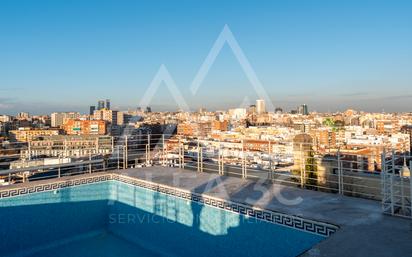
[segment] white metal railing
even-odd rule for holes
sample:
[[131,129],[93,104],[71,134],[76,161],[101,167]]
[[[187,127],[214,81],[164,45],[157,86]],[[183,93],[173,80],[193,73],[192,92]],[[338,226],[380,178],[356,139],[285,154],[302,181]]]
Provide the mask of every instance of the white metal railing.
[[[400,156],[392,153],[388,156],[385,154],[382,155],[383,162],[382,177],[382,211],[387,214],[404,217],[412,218],[412,203],[411,199],[412,195],[412,181],[410,177],[410,168],[412,164],[412,160],[410,160],[409,156]],[[402,162],[403,158],[403,166],[396,163]],[[407,164],[407,159],[409,159],[409,169]],[[404,174],[406,170],[408,174]]]
[[[190,138],[167,134],[148,134],[146,135],[131,135],[119,137],[102,137],[97,139],[66,143],[34,141],[30,143],[13,143],[6,147],[0,148],[0,177],[4,184],[25,182],[34,180],[92,172],[144,167],[156,165],[180,168],[200,172],[206,172],[249,179],[261,180],[309,189],[378,200],[382,201],[383,212],[395,215],[410,216],[410,178],[405,174],[399,174],[404,163],[399,163],[401,158],[408,160],[409,168],[412,166],[409,162],[412,158],[408,155],[391,152],[377,156],[373,154],[356,155],[339,150],[329,154],[317,154],[310,144],[290,143],[287,150],[280,150],[276,142],[265,141],[261,147],[253,145],[247,140],[219,141],[207,139]],[[55,157],[53,165],[35,165],[37,160],[49,160]],[[61,158],[71,158],[70,163],[60,163]]]

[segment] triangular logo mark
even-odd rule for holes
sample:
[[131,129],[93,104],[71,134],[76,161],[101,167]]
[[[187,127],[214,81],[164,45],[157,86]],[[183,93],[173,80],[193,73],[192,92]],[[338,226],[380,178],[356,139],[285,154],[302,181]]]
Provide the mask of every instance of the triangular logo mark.
[[196,94],[201,84],[204,80],[210,69],[214,63],[217,57],[221,51],[225,43],[230,47],[237,60],[241,66],[250,83],[251,83],[256,93],[260,98],[265,100],[267,106],[270,110],[274,109],[273,105],[268,95],[265,90],[260,81],[257,77],[255,72],[239,45],[233,34],[229,28],[227,24],[226,24],[218,37],[208,55],[201,66],[192,83],[190,88],[193,95]]
[[180,109],[186,112],[190,111],[188,104],[187,104],[177,86],[166,67],[162,64],[159,69],[146,91],[141,100],[139,104],[140,107],[145,108],[147,107],[153,98],[158,89],[162,82],[164,82],[166,86],[172,95],[172,96]]

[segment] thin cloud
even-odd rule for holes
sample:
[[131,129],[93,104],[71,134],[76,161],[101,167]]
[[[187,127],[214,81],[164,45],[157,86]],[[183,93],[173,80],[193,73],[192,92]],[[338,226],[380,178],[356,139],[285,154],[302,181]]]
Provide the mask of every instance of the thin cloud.
[[392,100],[403,99],[407,99],[412,98],[412,94],[405,94],[407,95],[402,95],[388,96],[377,98],[379,100]]
[[338,95],[339,96],[353,97],[356,96],[364,96],[369,94],[371,93],[365,92],[355,92],[351,93],[346,93]]
[[0,92],[4,92],[19,91],[23,90],[25,89],[21,87],[18,87],[14,88],[0,88]]
[[13,100],[12,98],[4,98],[0,97],[0,110],[9,109],[10,109],[14,107]]

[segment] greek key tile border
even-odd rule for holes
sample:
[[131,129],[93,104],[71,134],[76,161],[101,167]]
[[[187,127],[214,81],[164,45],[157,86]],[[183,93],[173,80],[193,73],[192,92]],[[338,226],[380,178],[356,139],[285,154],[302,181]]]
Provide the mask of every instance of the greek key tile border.
[[328,237],[337,231],[338,227],[334,225],[326,223],[314,221],[269,210],[265,210],[248,205],[220,199],[195,193],[185,190],[167,186],[139,179],[117,174],[95,174],[97,175],[80,178],[75,178],[64,181],[58,181],[28,186],[24,186],[8,189],[0,190],[0,199],[4,198],[54,190],[69,187],[106,181],[114,180],[155,191],[207,205],[241,214],[247,216],[272,223],[319,235],[324,237]]
[[326,223],[314,221],[269,210],[260,209],[249,205],[237,203],[208,196],[198,194],[185,190],[167,186],[139,179],[117,174],[113,174],[112,179],[118,181],[128,184],[148,189],[181,198],[197,202],[203,204],[230,211],[261,220],[299,230],[319,235],[325,237],[329,237],[338,230],[338,226]]
[[0,199],[10,197],[23,195],[27,194],[34,193],[49,191],[69,187],[100,182],[112,180],[112,174],[106,174],[104,175],[100,174],[94,176],[79,178],[74,178],[69,180],[52,182],[41,184],[32,185],[28,184],[30,186],[24,186],[24,184],[21,184],[21,187],[17,187],[9,189],[1,190],[0,188]]

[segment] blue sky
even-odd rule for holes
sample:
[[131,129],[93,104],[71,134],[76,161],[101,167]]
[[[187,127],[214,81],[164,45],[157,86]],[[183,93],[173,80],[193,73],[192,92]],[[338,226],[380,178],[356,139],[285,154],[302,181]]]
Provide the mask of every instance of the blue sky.
[[[188,104],[194,110],[201,106],[212,110],[240,106],[246,98],[253,101],[258,97],[229,47],[225,46],[196,94],[191,93],[190,84],[224,26],[228,25],[270,97],[274,106],[279,106],[288,110],[302,103],[308,104],[311,110],[324,111],[343,110],[347,108],[370,111],[411,111],[412,87],[412,1],[313,0],[267,1],[210,1],[124,0],[120,1],[96,0],[33,0],[29,1],[13,0],[0,0],[0,113],[14,114],[24,110],[34,113],[49,113],[53,111],[76,111],[87,112],[88,106],[96,103],[98,99],[111,98],[113,106],[121,109],[137,106],[162,63],[166,66]],[[173,110],[178,107],[163,84],[151,103],[154,110]]]

